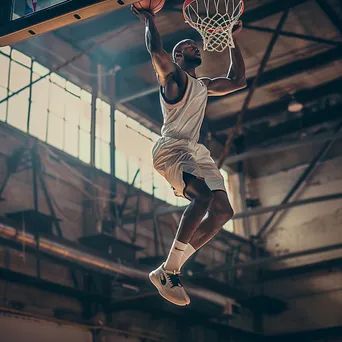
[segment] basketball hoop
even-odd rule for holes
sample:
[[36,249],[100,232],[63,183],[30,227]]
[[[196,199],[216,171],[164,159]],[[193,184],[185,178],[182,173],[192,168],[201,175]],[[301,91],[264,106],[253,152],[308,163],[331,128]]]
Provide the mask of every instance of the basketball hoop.
[[233,40],[232,31],[234,26],[238,21],[244,10],[244,0],[185,0],[183,7],[183,13],[186,22],[200,33],[203,39],[204,46],[204,50],[222,52],[228,47],[231,48],[235,48]]

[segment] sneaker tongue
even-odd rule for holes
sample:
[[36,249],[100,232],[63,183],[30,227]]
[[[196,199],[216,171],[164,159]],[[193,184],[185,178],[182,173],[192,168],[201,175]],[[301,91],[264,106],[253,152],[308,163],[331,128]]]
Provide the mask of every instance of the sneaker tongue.
[[178,274],[168,274],[170,280],[172,284],[172,287],[176,287],[177,286],[182,287],[182,285]]

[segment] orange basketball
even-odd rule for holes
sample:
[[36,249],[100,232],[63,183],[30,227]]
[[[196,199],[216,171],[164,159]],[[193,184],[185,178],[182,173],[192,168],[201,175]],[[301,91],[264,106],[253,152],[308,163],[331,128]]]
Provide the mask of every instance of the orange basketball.
[[147,10],[154,14],[158,13],[163,7],[166,1],[167,0],[141,0],[139,1],[134,3],[133,6],[137,8],[135,9],[142,10]]

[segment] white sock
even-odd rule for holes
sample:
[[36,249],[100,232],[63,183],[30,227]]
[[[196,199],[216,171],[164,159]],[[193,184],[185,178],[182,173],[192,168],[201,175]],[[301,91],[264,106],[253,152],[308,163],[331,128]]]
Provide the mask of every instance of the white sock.
[[180,270],[181,268],[184,264],[197,250],[189,243],[186,248],[182,258],[181,263]]
[[170,272],[177,271],[177,273],[180,269],[182,258],[186,249],[187,246],[188,245],[177,240],[174,240],[167,259],[164,265],[165,270],[169,271]]

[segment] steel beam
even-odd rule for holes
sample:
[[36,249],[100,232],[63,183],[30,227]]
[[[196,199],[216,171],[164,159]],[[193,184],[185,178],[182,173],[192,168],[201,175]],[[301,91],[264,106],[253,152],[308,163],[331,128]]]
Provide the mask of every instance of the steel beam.
[[[308,71],[320,68],[330,64],[336,60],[340,59],[342,52],[342,45],[337,47],[315,55],[306,59],[297,60],[288,64],[275,68],[263,73],[260,77],[258,82],[258,86],[265,86],[270,84],[296,75]],[[118,103],[126,103],[154,93],[158,91],[160,87],[156,84],[146,89],[146,88],[133,94],[124,94],[118,98]],[[251,89],[252,84],[255,82],[255,77],[251,77],[247,79],[247,88],[238,92],[246,92]],[[209,104],[222,99],[222,97],[211,97],[209,100]],[[227,125],[221,126],[218,124],[214,126],[219,130],[225,129]],[[233,99],[234,95],[230,95]],[[270,112],[264,112],[264,114]],[[217,121],[221,123],[221,120]]]
[[299,266],[277,270],[272,270],[264,272],[260,280],[261,282],[268,281],[279,280],[277,279],[287,278],[291,277],[292,278],[296,276],[301,276],[305,274],[310,274],[321,271],[327,272],[329,270],[333,271],[335,270],[337,271],[341,269],[342,261],[342,257],[339,258],[321,261],[312,264]]
[[235,215],[234,215],[233,219],[239,219],[247,217],[259,215],[271,212],[283,210],[296,207],[315,203],[324,202],[335,200],[342,199],[342,193],[334,193],[336,194],[331,194],[323,196],[314,197],[300,200],[288,203],[277,205],[271,206],[252,209],[245,212],[239,213]]
[[[88,269],[112,276],[116,274],[129,277],[134,279],[146,281],[148,277],[148,271],[129,265],[125,265],[97,255],[88,253],[88,251],[80,246],[70,246],[66,245],[62,242],[54,241],[45,237],[39,237],[40,251],[58,258],[62,260],[66,260],[71,263],[80,265]],[[187,290],[189,294],[207,301],[224,309],[229,298],[228,297],[202,287],[194,287],[190,284],[188,284]],[[36,247],[36,242],[34,236],[28,232],[24,233],[4,224],[0,223],[0,237],[1,237],[9,241],[14,241],[20,243],[24,243],[30,247]]]
[[229,271],[235,269],[241,269],[270,264],[276,262],[305,256],[318,254],[342,249],[342,243],[321,247],[295,252],[279,256],[270,257],[266,258],[262,258],[243,263],[239,263],[231,266],[222,266],[206,271],[199,273],[194,273],[194,276],[198,275],[202,276],[205,274],[210,274],[219,273],[225,271]]
[[[242,127],[248,127],[262,123],[279,115],[283,112],[287,112],[289,100],[288,96],[285,97],[277,101],[249,110],[246,114],[242,123]],[[307,102],[311,103],[314,98],[317,102],[326,96],[333,94],[340,95],[340,90],[342,87],[342,78],[339,78],[310,89],[303,89],[295,93],[294,97],[305,106]],[[213,132],[220,132],[234,127],[236,120],[236,115],[230,115],[217,120],[210,120],[210,130]]]
[[[301,186],[306,179],[311,175],[316,168],[318,164],[324,157],[330,149],[335,141],[333,138],[332,140],[325,142],[323,146],[316,156],[304,171],[297,181],[292,187],[288,193],[282,201],[281,204],[287,204],[288,202]],[[268,228],[277,214],[278,210],[275,210],[273,213],[260,229],[257,235],[257,238],[260,238]],[[339,132],[341,127],[340,123],[335,130],[335,134]]]
[[[309,198],[296,201],[288,203],[284,203],[276,205],[265,207],[261,207],[252,209],[239,213],[235,214],[232,219],[234,220],[263,214],[278,211],[296,207],[310,204],[329,201],[334,200],[342,199],[342,193],[335,193],[327,195]],[[186,207],[169,207],[165,208],[162,208],[156,211],[159,216],[177,212],[183,212]]]
[[236,126],[227,139],[224,148],[220,157],[217,163],[220,169],[225,159],[229,153],[231,146],[233,140],[235,135],[240,127],[244,116],[248,109],[250,103],[256,90],[257,86],[260,86],[259,81],[260,78],[263,73],[275,45],[279,37],[280,32],[285,23],[289,12],[289,8],[286,8],[281,17],[271,40],[269,43],[265,53],[259,67],[257,74],[254,78],[250,87],[249,87],[247,95],[242,106],[242,108],[237,118]]
[[316,0],[316,1],[324,12],[328,17],[330,20],[339,31],[342,35],[342,22],[338,16],[336,11],[325,1],[327,0]]
[[[242,17],[244,24],[247,24],[259,21],[263,19],[282,12],[287,8],[294,7],[306,2],[306,0],[289,0],[287,1],[275,1],[245,12]],[[145,46],[142,45],[123,52],[115,57],[115,64],[119,64],[122,69],[128,68],[134,65],[144,64],[150,60],[150,57],[146,50]],[[201,36],[193,29],[189,27],[188,29],[162,37],[163,41],[163,46],[166,51],[171,51],[175,44],[179,41],[186,38],[201,42]]]
[[[315,42],[321,44],[325,44],[335,46],[341,45],[342,43],[342,42],[325,39],[296,33],[285,31],[280,31],[280,35],[283,36],[293,38],[301,39],[303,40]],[[262,27],[246,24],[242,26],[246,29],[262,32],[269,33],[274,33],[275,31],[274,29]]]
[[253,158],[281,152],[288,150],[310,145],[323,143],[332,139],[337,140],[342,139],[342,132],[335,134],[330,133],[326,134],[321,134],[301,140],[295,142],[277,145],[268,147],[252,149],[243,153],[231,156],[225,159],[224,165],[231,165],[237,162]]
[[269,128],[255,130],[251,130],[246,136],[246,146],[256,146],[276,144],[279,141],[289,136],[293,139],[292,134],[298,132],[304,132],[310,128],[324,124],[337,122],[341,121],[341,117],[342,105],[337,105],[326,110],[318,111],[316,112],[310,109],[305,109],[302,117],[289,119],[282,124]]

